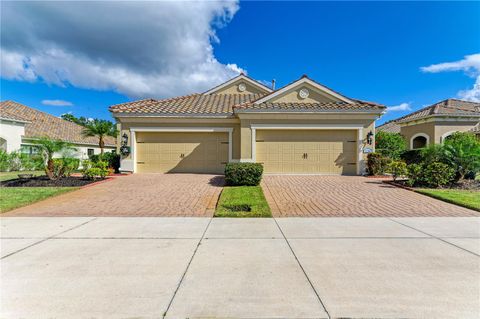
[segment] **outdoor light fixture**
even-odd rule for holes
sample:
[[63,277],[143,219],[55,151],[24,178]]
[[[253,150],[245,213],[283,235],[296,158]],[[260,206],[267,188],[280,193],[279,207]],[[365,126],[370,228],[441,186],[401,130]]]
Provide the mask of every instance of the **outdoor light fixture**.
[[121,144],[123,145],[127,145],[128,143],[128,136],[125,132],[122,136],[122,140]]
[[367,143],[368,145],[372,145],[373,141],[373,135],[374,135],[371,130],[367,135]]

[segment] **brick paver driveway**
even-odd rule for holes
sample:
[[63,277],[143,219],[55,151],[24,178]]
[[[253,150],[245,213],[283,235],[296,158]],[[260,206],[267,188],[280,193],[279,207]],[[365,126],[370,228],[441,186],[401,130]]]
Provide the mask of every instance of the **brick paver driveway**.
[[128,176],[117,177],[113,180],[88,187],[52,198],[2,214],[2,216],[195,216],[199,217],[212,216],[223,184],[223,177],[214,175],[202,174],[136,174]]
[[477,212],[383,183],[379,180],[353,176],[316,176],[294,175],[281,176],[277,175],[268,175],[263,178],[262,184],[266,197],[275,217],[281,217],[295,216],[302,217],[314,216],[323,217],[410,217],[435,216],[480,216]]

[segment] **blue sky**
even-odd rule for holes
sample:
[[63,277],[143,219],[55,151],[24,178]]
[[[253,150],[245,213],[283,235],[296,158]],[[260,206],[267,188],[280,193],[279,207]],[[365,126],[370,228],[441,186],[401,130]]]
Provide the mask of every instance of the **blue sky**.
[[[118,20],[103,24],[102,17],[113,9],[90,3],[85,10],[70,10],[69,5],[52,2],[47,4],[2,6],[2,65],[1,100],[11,99],[56,115],[69,112],[79,116],[110,118],[107,106],[144,97],[165,97],[201,91],[232,76],[242,69],[255,79],[266,81],[276,78],[278,86],[283,86],[304,74],[350,97],[377,102],[396,107],[389,110],[378,123],[392,119],[443,99],[464,97],[473,100],[480,99],[480,2],[418,2],[224,2],[195,5],[184,3],[178,5],[161,3],[139,5],[135,7],[116,6]],[[137,10],[141,12],[146,9],[153,18],[158,17],[157,24],[127,18]],[[29,30],[17,22],[31,17],[44,19]],[[46,99],[48,104],[63,104],[55,100],[67,101],[73,105],[44,105]],[[66,19],[54,19],[60,11]]]

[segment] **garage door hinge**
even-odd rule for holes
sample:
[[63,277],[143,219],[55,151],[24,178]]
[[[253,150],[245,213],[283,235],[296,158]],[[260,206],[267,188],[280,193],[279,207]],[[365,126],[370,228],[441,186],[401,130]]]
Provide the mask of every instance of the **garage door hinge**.
[[145,162],[137,162],[137,164],[145,164]]
[[264,140],[256,140],[256,142],[264,142]]
[[347,163],[347,165],[356,165],[356,163]]
[[221,144],[230,144],[227,142],[221,142]]
[[352,141],[346,141],[352,143],[356,143],[358,141],[354,140],[350,140]]
[[142,141],[137,141],[138,145],[140,143],[146,143]]

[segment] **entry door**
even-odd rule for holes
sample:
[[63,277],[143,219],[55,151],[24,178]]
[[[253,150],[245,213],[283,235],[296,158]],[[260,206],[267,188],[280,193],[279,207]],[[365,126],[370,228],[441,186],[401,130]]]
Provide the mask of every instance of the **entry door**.
[[266,173],[294,173],[341,174],[352,175],[356,174],[357,138],[357,132],[354,130],[257,130],[256,135],[256,161],[264,164],[264,169]]
[[225,165],[228,160],[228,133],[220,132],[198,133],[163,133],[139,132],[136,137],[137,143],[137,172],[186,173],[210,173],[223,174]]

